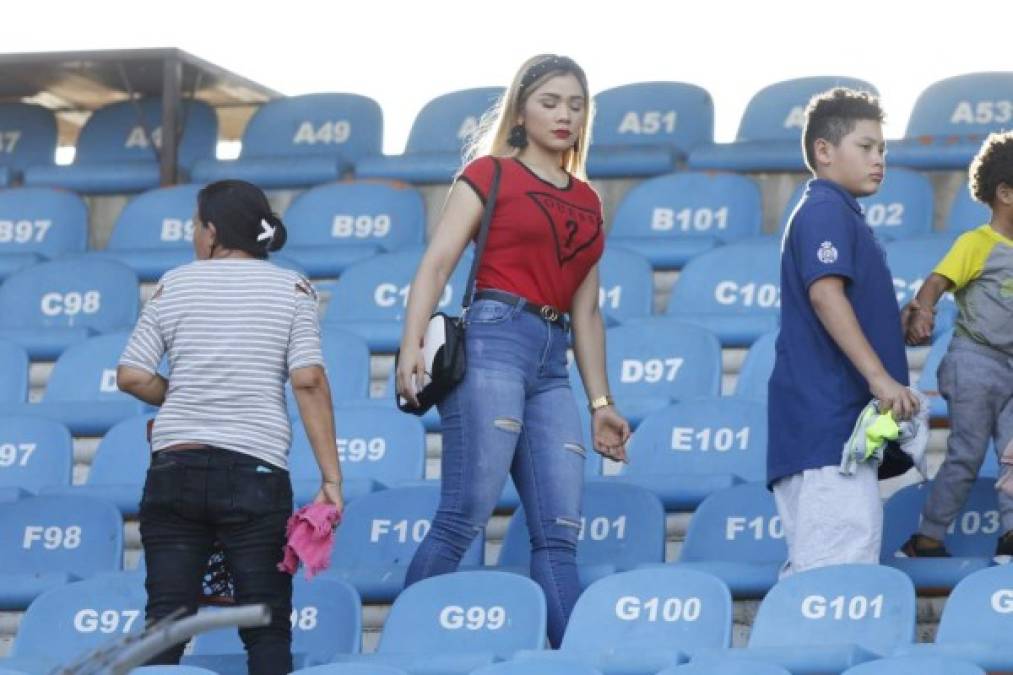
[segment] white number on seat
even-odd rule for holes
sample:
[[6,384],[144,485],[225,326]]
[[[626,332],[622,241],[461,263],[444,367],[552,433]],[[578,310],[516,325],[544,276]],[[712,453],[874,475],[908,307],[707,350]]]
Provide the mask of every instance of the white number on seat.
[[839,595],[830,599],[820,595],[810,595],[803,599],[801,607],[802,614],[806,619],[817,620],[825,618],[830,618],[834,620],[862,620],[870,616],[875,619],[881,618],[883,608],[884,596],[880,594],[870,599],[863,595],[850,596]]
[[124,634],[129,633],[132,627],[141,614],[141,610],[121,610],[109,609],[105,610],[87,609],[81,609],[75,614],[73,623],[75,630],[81,633],[90,633],[99,632],[107,634],[119,632]]
[[372,438],[336,438],[338,453],[340,462],[348,462],[378,461],[384,457],[386,452],[386,440],[380,436]]
[[351,132],[351,123],[345,119],[331,122],[325,122],[315,127],[313,122],[305,121],[301,123],[293,138],[293,144],[306,144],[310,145],[323,144],[343,144],[349,139]]
[[578,540],[584,540],[586,535],[591,541],[602,541],[614,536],[618,540],[625,539],[626,515],[622,515],[612,520],[606,516],[594,517],[588,523],[586,517],[581,517],[581,525],[578,536]]
[[61,548],[68,549],[74,549],[79,547],[81,543],[82,527],[75,525],[64,528],[57,526],[30,525],[25,527],[22,545],[23,549],[31,549],[38,542],[45,550],[53,550]]
[[422,519],[411,522],[406,519],[395,521],[388,519],[374,519],[372,522],[370,538],[370,543],[378,543],[382,537],[394,535],[399,543],[407,543],[410,539],[417,543],[422,541],[431,527],[430,521]]
[[691,622],[696,621],[700,616],[702,609],[702,602],[699,597],[681,598],[675,597],[661,598],[656,596],[644,599],[636,596],[622,596],[616,601],[615,610],[616,617],[624,621],[634,621],[642,619],[649,622],[656,622],[661,621],[671,623],[682,621]]
[[505,625],[507,616],[505,608],[497,605],[491,607],[473,606],[465,608],[460,606],[452,605],[443,608],[438,616],[441,627],[450,630],[464,629],[473,631],[480,630],[498,630]]
[[52,225],[52,220],[8,220],[0,219],[0,243],[24,244],[32,242],[39,243],[43,242]]
[[748,530],[756,541],[766,538],[777,539],[784,539],[783,525],[780,516],[775,515],[768,519],[761,516],[757,516],[751,519],[741,516],[729,516],[726,520],[725,539],[731,541],[737,539],[739,533],[744,533]]
[[0,468],[4,468],[16,466],[24,467],[28,465],[30,459],[37,447],[35,443],[21,443],[16,445],[12,443],[0,443]]

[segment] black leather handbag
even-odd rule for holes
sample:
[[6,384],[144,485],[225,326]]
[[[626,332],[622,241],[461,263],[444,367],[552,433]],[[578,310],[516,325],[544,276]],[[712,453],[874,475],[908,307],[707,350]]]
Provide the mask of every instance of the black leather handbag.
[[[477,272],[486,243],[499,188],[501,168],[498,160],[493,158],[494,166],[493,179],[487,196],[476,242],[476,248],[464,295],[462,299],[462,312],[460,317],[453,317],[441,312],[434,313],[430,318],[423,341],[423,358],[426,365],[426,375],[416,395],[420,406],[414,407],[395,390],[394,395],[398,408],[404,412],[421,416],[446,396],[464,377],[467,366],[464,317],[474,297]],[[400,358],[400,349],[395,356],[395,372]]]

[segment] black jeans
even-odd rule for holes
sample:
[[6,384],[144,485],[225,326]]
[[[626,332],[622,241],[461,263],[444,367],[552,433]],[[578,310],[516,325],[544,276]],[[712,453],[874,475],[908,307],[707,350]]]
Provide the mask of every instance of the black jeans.
[[[146,561],[147,621],[155,621],[183,607],[188,615],[196,612],[202,592],[202,579],[214,541],[220,541],[235,585],[236,603],[265,603],[271,607],[272,619],[270,626],[240,629],[251,675],[282,675],[292,671],[290,615],[293,577],[276,569],[281,559],[287,520],[292,512],[292,490],[288,472],[241,453],[215,448],[207,450],[160,451],[154,454],[147,474],[140,511],[140,531]],[[151,660],[148,664],[178,664],[184,647],[181,643]]]

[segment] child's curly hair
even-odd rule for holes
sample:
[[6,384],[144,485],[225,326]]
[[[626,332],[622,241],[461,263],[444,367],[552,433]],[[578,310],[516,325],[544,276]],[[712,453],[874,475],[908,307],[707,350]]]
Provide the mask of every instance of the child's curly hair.
[[995,199],[998,186],[1003,183],[1013,188],[1013,131],[991,133],[985,140],[981,148],[969,166],[969,190],[976,200],[991,206]]

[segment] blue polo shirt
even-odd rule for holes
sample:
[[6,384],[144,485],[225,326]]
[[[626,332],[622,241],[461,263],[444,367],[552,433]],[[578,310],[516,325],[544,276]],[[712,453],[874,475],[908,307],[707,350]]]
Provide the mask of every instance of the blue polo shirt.
[[843,444],[849,438],[858,415],[872,397],[868,385],[823,326],[810,303],[808,292],[812,283],[825,276],[837,276],[845,279],[845,292],[866,337],[892,377],[902,384],[908,385],[908,369],[896,295],[884,252],[864,219],[861,207],[852,195],[832,181],[817,179],[810,181],[805,197],[793,214],[784,235],[781,260],[781,328],[776,343],[775,365],[768,384],[768,486],[780,478],[809,469],[840,464]]

